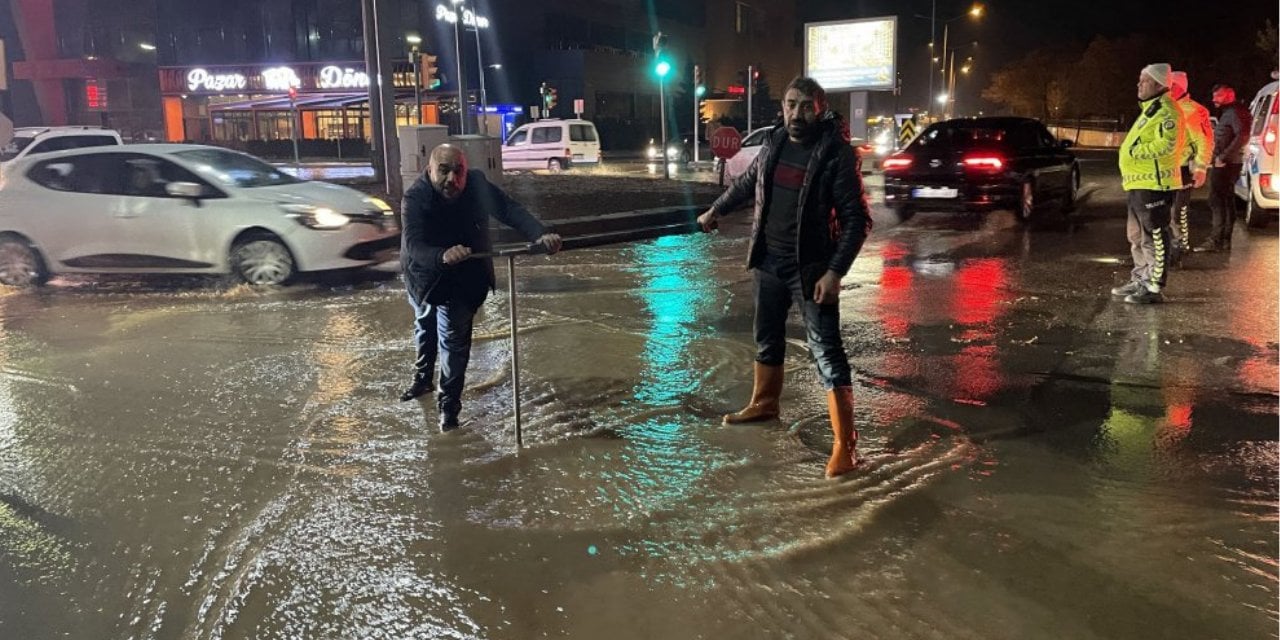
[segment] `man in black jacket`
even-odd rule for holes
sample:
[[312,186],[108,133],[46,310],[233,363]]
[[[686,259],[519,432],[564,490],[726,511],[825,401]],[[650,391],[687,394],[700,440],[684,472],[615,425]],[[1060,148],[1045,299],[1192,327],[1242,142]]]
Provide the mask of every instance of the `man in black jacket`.
[[492,259],[470,259],[471,254],[491,251],[488,224],[489,215],[521,232],[527,239],[543,243],[550,254],[560,250],[561,237],[548,231],[538,220],[478,171],[469,171],[463,150],[446,144],[433,149],[425,176],[420,178],[404,193],[403,206],[402,260],[409,299],[415,313],[414,335],[417,351],[413,383],[400,398],[404,402],[434,390],[432,379],[438,352],[444,350],[438,401],[440,431],[457,429],[466,369],[469,360],[474,315],[495,285]]
[[1234,184],[1240,177],[1243,165],[1243,151],[1248,141],[1252,124],[1252,118],[1248,109],[1236,101],[1236,94],[1233,88],[1223,83],[1213,87],[1212,103],[1221,110],[1218,122],[1214,130],[1214,142],[1210,183],[1210,203],[1213,224],[1209,239],[1198,250],[1205,251],[1229,250],[1236,214]]
[[826,93],[816,81],[801,76],[788,84],[783,103],[784,125],[770,133],[750,168],[698,219],[704,231],[717,229],[718,219],[754,199],[754,220],[747,267],[754,269],[755,335],[757,346],[752,399],[743,410],[723,417],[725,425],[777,419],[783,380],[786,317],[793,302],[801,306],[809,345],[825,387],[835,443],[825,473],[832,478],[852,470],[857,465],[857,432],[853,427],[852,375],[841,340],[838,299],[841,278],[848,272],[872,226],[861,178],[860,163],[850,143],[847,129],[837,115],[827,109]]

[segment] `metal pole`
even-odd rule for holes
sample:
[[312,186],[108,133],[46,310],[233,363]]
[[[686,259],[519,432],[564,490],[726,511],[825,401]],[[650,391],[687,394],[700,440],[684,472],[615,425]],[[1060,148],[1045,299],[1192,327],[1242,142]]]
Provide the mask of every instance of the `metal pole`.
[[416,46],[412,49],[413,63],[414,91],[417,114],[417,125],[423,125],[422,112],[421,85],[421,78],[420,65],[421,55],[419,50]]
[[951,56],[950,63],[948,86],[948,102],[945,116],[949,119],[953,116],[955,98],[954,94],[955,90],[955,53],[953,52]]
[[477,52],[477,67],[479,75],[479,83],[481,104],[480,119],[480,125],[485,136],[489,134],[487,122],[487,99],[485,85],[485,68],[482,57],[479,25],[477,24],[474,28]]
[[300,163],[298,139],[298,128],[300,125],[300,114],[295,99],[291,94],[290,101],[293,118],[291,125],[291,136],[295,165],[295,171],[300,173]]
[[371,158],[375,173],[375,181],[386,182],[390,171],[384,160],[383,150],[386,144],[384,137],[385,130],[382,124],[382,93],[377,74],[378,67],[377,50],[377,42],[379,35],[376,28],[374,0],[362,0],[362,24],[364,32],[366,68],[371,80],[368,91],[369,103],[369,125],[372,151]]
[[456,82],[458,90],[459,120],[460,133],[466,134],[466,122],[469,109],[469,102],[466,96],[465,81],[463,75],[463,66],[460,41],[460,23],[462,19],[463,7],[459,4],[455,4],[455,18],[454,22],[455,30],[455,47],[457,78]]
[[670,160],[667,156],[668,142],[668,136],[667,125],[665,113],[666,109],[665,88],[665,77],[659,77],[660,95],[660,105],[661,133],[662,143],[660,155],[664,171],[664,177],[670,180]]
[[934,86],[933,82],[934,72],[934,65],[933,58],[937,50],[936,41],[936,0],[932,1],[929,61],[929,86],[928,101],[926,105],[926,110],[931,109],[934,102]]
[[[939,71],[939,78],[944,87],[945,92],[946,76],[947,50],[949,31],[949,24],[944,23],[944,37],[942,51],[940,59],[941,63],[941,67]],[[945,120],[945,105],[943,105],[943,115]],[[929,107],[932,109],[933,105]]]
[[517,311],[515,266],[515,256],[511,254],[508,258],[508,281],[509,297],[512,380],[513,408],[517,448],[522,448],[522,428],[520,398],[520,380]]
[[700,111],[699,107],[700,99],[698,95],[698,86],[695,81],[693,88],[693,104],[694,108],[693,113],[692,127],[693,149],[693,159],[696,167],[700,160],[699,151],[699,129]]
[[747,72],[747,87],[746,91],[747,95],[747,122],[746,133],[748,134],[752,131],[753,101],[753,66],[749,64]]

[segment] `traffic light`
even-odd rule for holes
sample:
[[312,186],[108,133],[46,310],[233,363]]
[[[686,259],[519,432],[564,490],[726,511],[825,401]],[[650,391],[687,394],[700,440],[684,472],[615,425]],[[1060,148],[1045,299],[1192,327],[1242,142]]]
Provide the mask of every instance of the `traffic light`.
[[550,87],[548,93],[548,102],[547,109],[553,109],[557,106],[558,102],[558,90],[554,87]]
[[425,54],[420,54],[420,60],[421,86],[429,90],[437,89],[441,84],[441,80],[437,77],[438,69],[436,65],[437,60],[437,56],[423,53]]
[[290,86],[288,90],[289,100],[290,98],[291,103],[296,101],[298,93],[296,87]]
[[695,97],[700,98],[704,95],[706,90],[701,69],[699,65],[694,65],[693,70],[693,78]]
[[713,106],[711,102],[704,102],[699,105],[699,118],[702,123],[707,123],[711,122],[713,115]]
[[660,82],[665,81],[666,77],[670,74],[672,67],[665,53],[665,49],[667,42],[667,38],[663,33],[659,32],[653,38],[654,62],[654,71]]

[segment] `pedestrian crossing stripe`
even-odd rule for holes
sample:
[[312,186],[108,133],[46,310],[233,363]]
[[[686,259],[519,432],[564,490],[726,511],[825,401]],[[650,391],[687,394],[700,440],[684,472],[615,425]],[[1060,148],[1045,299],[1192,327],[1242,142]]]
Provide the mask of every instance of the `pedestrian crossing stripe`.
[[900,146],[904,146],[913,140],[916,136],[915,123],[911,120],[903,120],[900,131],[899,132],[898,139]]

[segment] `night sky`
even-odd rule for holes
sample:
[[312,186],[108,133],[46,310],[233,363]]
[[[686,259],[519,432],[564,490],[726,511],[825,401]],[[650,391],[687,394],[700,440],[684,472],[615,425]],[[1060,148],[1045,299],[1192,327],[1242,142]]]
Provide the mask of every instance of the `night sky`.
[[[966,86],[958,81],[960,99],[976,100],[992,71],[1040,46],[1084,46],[1096,35],[1115,37],[1138,33],[1172,38],[1187,55],[1228,56],[1240,48],[1253,49],[1255,34],[1269,17],[1275,24],[1280,8],[1276,0],[1113,0],[985,0],[986,14],[979,22],[964,18],[952,22],[951,42],[977,40],[979,44],[974,80]],[[914,14],[930,15],[930,0],[800,0],[800,20],[805,22],[898,14],[899,42],[898,63],[904,86],[901,108],[926,102],[929,20],[910,17]],[[942,19],[963,15],[973,3],[960,0],[937,0],[938,40],[942,40]],[[893,110],[893,99],[891,95],[873,95],[872,112]],[[1176,65],[1187,64],[1190,60],[1169,60]],[[1258,87],[1270,79],[1258,77]]]

